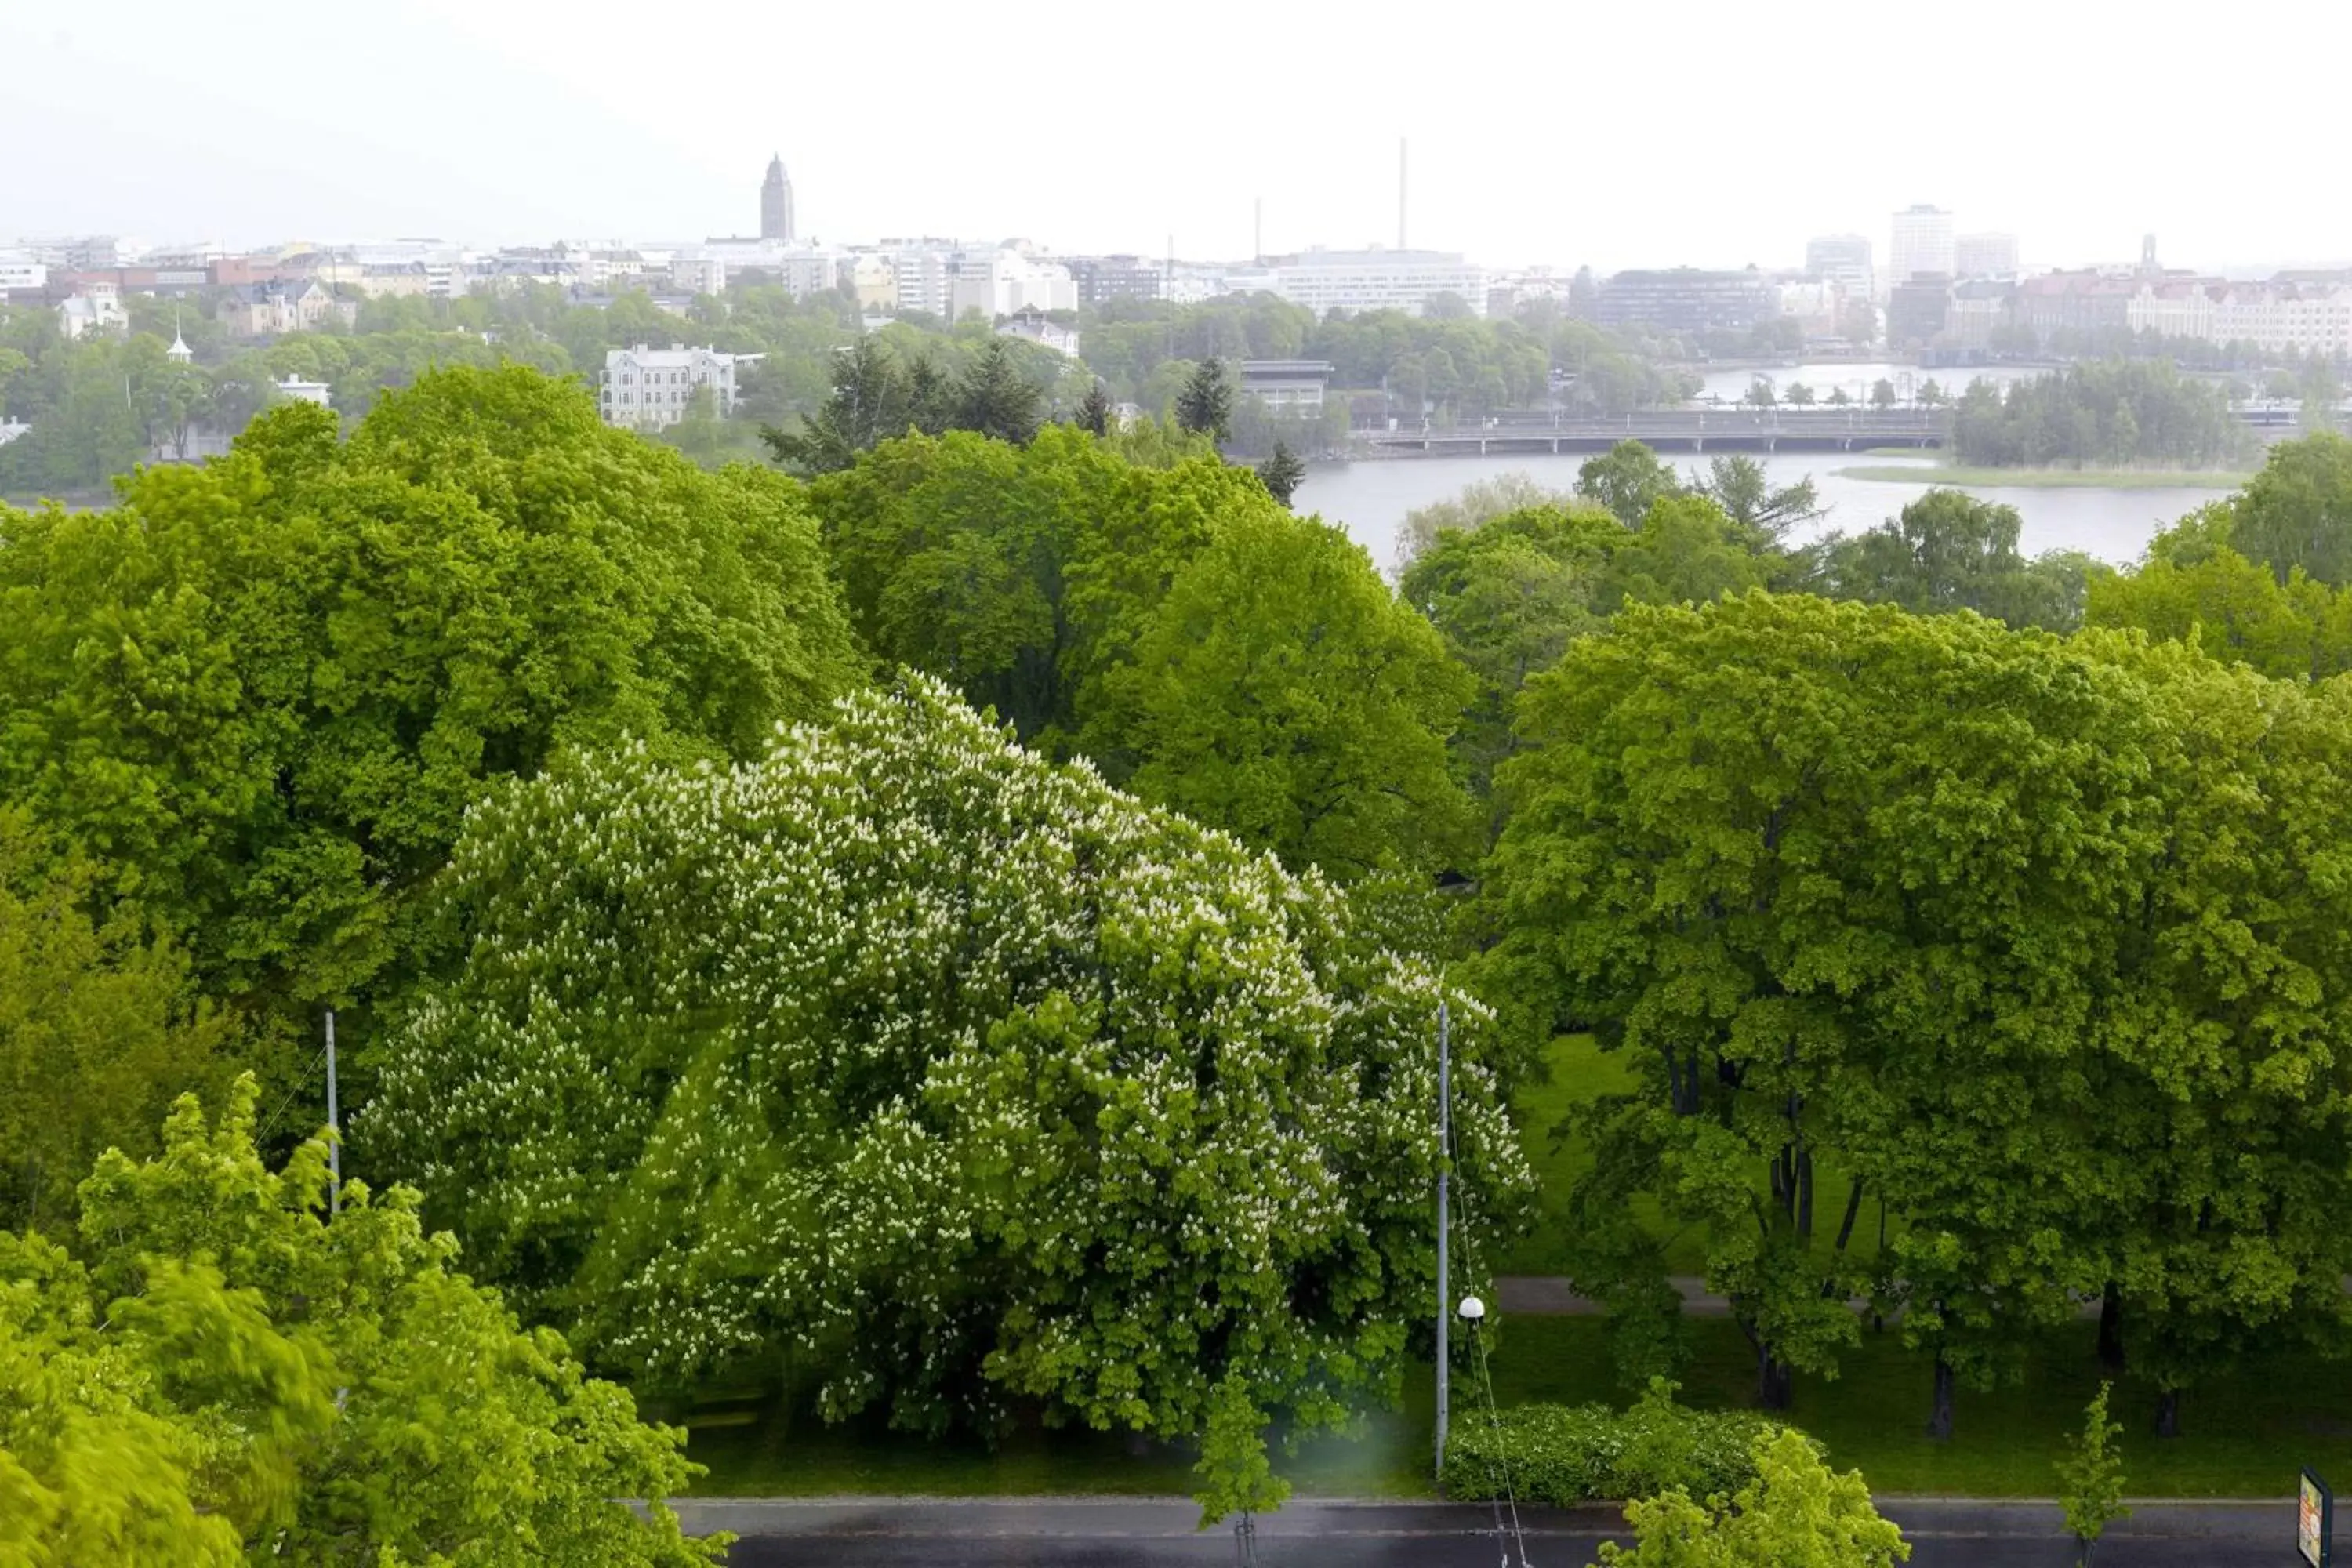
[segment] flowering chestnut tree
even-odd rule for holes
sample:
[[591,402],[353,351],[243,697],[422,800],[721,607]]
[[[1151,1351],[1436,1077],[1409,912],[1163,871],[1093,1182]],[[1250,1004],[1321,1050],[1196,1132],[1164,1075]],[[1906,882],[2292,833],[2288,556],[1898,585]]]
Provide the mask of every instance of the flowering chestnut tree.
[[[420,1182],[477,1268],[608,1359],[679,1379],[781,1342],[825,1372],[820,1403],[834,1418],[877,1405],[914,1429],[988,1425],[1013,1400],[1035,1401],[1050,1418],[1201,1441],[1207,1511],[1277,1504],[1285,1489],[1264,1465],[1266,1426],[1336,1427],[1366,1402],[1396,1396],[1410,1341],[1433,1304],[1436,972],[1368,938],[1331,884],[1023,750],[927,677],[895,689],[845,698],[831,726],[791,729],[761,764],[676,770],[632,754],[576,763],[477,807],[457,846],[442,896],[461,950],[391,1031],[380,1093],[355,1136],[365,1161]],[[1485,1016],[1456,996],[1455,1160],[1470,1215],[1487,1226],[1514,1215],[1533,1186],[1482,1055]]]

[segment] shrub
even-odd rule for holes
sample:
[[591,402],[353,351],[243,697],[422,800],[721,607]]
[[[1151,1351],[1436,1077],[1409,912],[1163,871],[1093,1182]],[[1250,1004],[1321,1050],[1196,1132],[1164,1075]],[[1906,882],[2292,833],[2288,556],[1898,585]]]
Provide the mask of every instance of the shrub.
[[1520,1501],[1554,1505],[1653,1496],[1680,1487],[1696,1498],[1729,1494],[1756,1479],[1759,1442],[1787,1428],[1755,1411],[1694,1411],[1674,1402],[1675,1383],[1653,1378],[1648,1393],[1626,1412],[1601,1405],[1528,1405],[1499,1411],[1492,1421],[1474,1416],[1460,1422],[1450,1431],[1442,1479],[1447,1496],[1474,1500],[1512,1494]]

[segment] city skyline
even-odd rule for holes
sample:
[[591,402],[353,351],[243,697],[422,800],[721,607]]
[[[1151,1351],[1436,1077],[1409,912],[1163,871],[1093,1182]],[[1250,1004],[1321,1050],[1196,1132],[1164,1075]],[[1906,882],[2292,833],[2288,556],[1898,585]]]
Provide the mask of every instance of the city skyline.
[[[2151,111],[2168,81],[2189,87],[2191,61],[2101,21],[1991,5],[1981,27],[1921,33],[1939,81],[1998,83],[2013,66],[2008,23],[2035,27],[2039,58],[2079,57],[2101,67],[2021,119],[1926,112],[1885,70],[1906,43],[1897,28],[1797,41],[1751,8],[1708,8],[1709,49],[1669,56],[1680,115],[1658,113],[1659,74],[1606,68],[1611,59],[1656,57],[1635,21],[1502,6],[1491,27],[1517,40],[1507,57],[1444,35],[1401,51],[1377,16],[1337,31],[1302,17],[1209,5],[1183,26],[1076,31],[1047,54],[982,29],[958,48],[884,53],[845,17],[720,10],[708,31],[731,58],[806,61],[773,91],[716,89],[687,109],[667,86],[650,91],[620,7],[398,0],[367,16],[259,37],[169,27],[152,0],[131,0],[108,34],[0,20],[0,51],[25,62],[21,89],[0,106],[0,142],[47,151],[15,168],[0,226],[15,233],[117,232],[231,245],[427,233],[487,246],[593,233],[685,239],[747,230],[744,169],[772,146],[788,156],[803,233],[831,242],[919,232],[1033,238],[1062,252],[1249,256],[1260,200],[1267,251],[1351,247],[1395,234],[1396,136],[1412,138],[1412,238],[1495,266],[1789,265],[1815,235],[1857,230],[1885,243],[1885,215],[1919,202],[1953,211],[1965,229],[2021,233],[2035,266],[2129,260],[2144,231],[2214,268],[2338,261],[2352,254],[2352,226],[2297,192],[2302,149],[2326,145],[2327,66],[2352,22],[2315,6],[2293,20],[2308,47],[2253,57],[2254,43],[2221,37],[2194,61],[2197,117]],[[1285,82],[1381,107],[1360,135],[1298,137],[1263,117],[1229,115],[1193,84],[1234,76],[1277,61]],[[1761,174],[1741,126],[1759,82],[1788,81]],[[1040,117],[1024,95],[1039,69],[1081,88],[1071,113]],[[953,11],[918,4],[908,13],[918,35],[950,26]],[[1552,59],[1585,61],[1571,100],[1560,98]],[[117,40],[144,32],[174,37],[169,49],[123,49]],[[2115,153],[2114,124],[2130,123],[2129,156]]]

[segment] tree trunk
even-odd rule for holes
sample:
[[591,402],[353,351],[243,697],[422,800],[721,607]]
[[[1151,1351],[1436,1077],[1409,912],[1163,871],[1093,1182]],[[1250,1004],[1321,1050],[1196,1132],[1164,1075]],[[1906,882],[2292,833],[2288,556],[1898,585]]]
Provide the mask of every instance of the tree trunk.
[[2178,1389],[2166,1389],[2159,1392],[2154,1432],[2160,1438],[2177,1438],[2179,1435],[2179,1393]]
[[1758,1354],[1758,1404],[1766,1410],[1786,1410],[1791,1402],[1793,1373],[1788,1363],[1779,1361],[1767,1349],[1759,1348]]
[[1812,1157],[1809,1148],[1799,1152],[1797,1169],[1797,1231],[1801,1239],[1809,1245],[1813,1230],[1814,1191]]
[[2097,1356],[2102,1369],[2111,1376],[2120,1376],[2126,1369],[2126,1354],[2123,1335],[2120,1292],[2117,1285],[2111,1280],[2105,1287],[2102,1298],[2097,1337]]
[[1931,1415],[1925,1433],[1932,1441],[1948,1441],[1951,1436],[1953,1424],[1954,1374],[1949,1364],[1939,1352],[1934,1364]]

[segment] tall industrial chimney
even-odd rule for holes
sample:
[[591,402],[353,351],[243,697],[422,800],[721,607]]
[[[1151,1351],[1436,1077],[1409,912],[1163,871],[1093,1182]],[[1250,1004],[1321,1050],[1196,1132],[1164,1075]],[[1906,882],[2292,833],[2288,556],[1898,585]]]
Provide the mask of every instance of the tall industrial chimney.
[[1407,165],[1408,140],[1400,137],[1398,247],[1400,251],[1407,248]]

